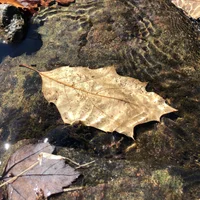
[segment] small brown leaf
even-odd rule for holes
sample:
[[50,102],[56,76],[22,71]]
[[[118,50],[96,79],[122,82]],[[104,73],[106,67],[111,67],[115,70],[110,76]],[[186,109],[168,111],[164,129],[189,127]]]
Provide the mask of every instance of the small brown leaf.
[[178,7],[184,10],[187,15],[195,19],[200,18],[200,0],[172,0],[172,4],[173,3]]
[[133,138],[133,129],[136,125],[150,121],[159,121],[161,116],[164,114],[176,111],[176,110],[166,104],[163,98],[152,92],[147,92],[145,89],[147,83],[143,83],[136,79],[128,77],[119,76],[116,72],[114,66],[96,69],[91,69],[84,67],[63,67],[47,72],[40,72],[30,67],[26,66],[38,72],[43,80],[42,90],[44,95],[48,102],[54,103],[58,109],[64,122],[70,124],[80,121],[88,126],[92,126],[107,132],[117,131]]
[[[54,149],[54,147],[47,143],[40,143],[36,144],[30,144],[23,147],[17,150],[10,158],[6,167],[4,174],[4,180],[8,185],[8,195],[9,199],[16,200],[31,200],[36,199],[42,195],[45,198],[53,194],[58,193],[63,191],[63,187],[67,187],[79,176],[79,172],[76,171],[71,167],[65,163],[63,157],[54,155],[51,154]],[[42,162],[38,160],[38,156],[42,156]]]

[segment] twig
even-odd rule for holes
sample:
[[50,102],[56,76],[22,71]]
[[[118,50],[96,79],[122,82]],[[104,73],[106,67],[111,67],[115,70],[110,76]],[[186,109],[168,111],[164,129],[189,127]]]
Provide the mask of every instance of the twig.
[[74,164],[75,165],[80,166],[80,164],[70,159],[65,157],[65,160],[67,160]]
[[85,167],[95,162],[96,161],[90,161],[92,162],[85,163],[80,165],[79,163],[79,166],[74,169],[78,169],[84,167]]
[[0,187],[0,188],[3,187],[3,186],[8,184],[14,181],[20,176],[24,174],[26,172],[34,167],[39,164],[39,161],[36,162],[32,165],[26,169],[16,176],[15,176],[11,178],[7,181],[1,184]]
[[64,187],[63,192],[69,192],[77,190],[81,190],[85,188],[83,187],[74,187],[72,188],[65,188]]
[[125,153],[126,153],[132,150],[132,149],[136,149],[137,148],[137,144],[138,143],[134,142],[132,144],[125,149]]
[[94,162],[95,161],[89,162],[91,163],[86,163],[82,165],[81,165],[78,163],[69,158],[58,155],[56,155],[44,152],[41,152],[38,157],[38,159],[41,165],[42,161],[43,158],[50,159],[57,159],[66,160],[72,163],[77,166],[79,167],[77,168],[83,167],[81,166],[86,166]]

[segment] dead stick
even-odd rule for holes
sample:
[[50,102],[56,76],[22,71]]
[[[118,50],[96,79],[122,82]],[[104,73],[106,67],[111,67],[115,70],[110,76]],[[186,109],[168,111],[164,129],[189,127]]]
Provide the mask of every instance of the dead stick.
[[24,174],[26,172],[34,167],[39,164],[39,161],[36,162],[32,165],[26,169],[16,176],[12,177],[12,178],[5,182],[0,185],[0,188],[7,184],[8,184],[14,181],[20,176]]
[[82,164],[75,168],[75,169],[79,169],[80,168],[85,167],[95,162],[96,161],[92,161],[84,164]]
[[85,188],[83,187],[75,187],[73,188],[64,188],[63,191],[65,192],[69,192],[77,190],[81,190]]

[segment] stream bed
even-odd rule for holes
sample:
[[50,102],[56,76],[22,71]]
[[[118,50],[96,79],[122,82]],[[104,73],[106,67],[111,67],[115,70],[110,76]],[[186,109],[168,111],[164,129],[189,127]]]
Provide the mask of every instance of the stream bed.
[[[94,160],[93,164],[86,169],[80,169],[81,175],[70,187],[84,187],[84,189],[55,195],[48,199],[64,199],[73,200],[77,199],[118,200],[126,199],[131,200],[196,199],[200,199],[200,60],[200,35],[197,24],[193,23],[185,14],[168,0],[76,0],[76,2],[66,6],[56,6],[42,9],[31,19],[26,37],[21,43],[12,45],[0,44],[0,163],[0,170],[2,174],[8,158],[16,148],[22,146],[27,142],[37,142],[47,140],[57,147],[57,154],[70,158],[79,163],[85,163]],[[162,116],[160,122],[151,122],[136,126],[134,130],[134,140],[119,133],[107,133],[91,127],[87,127],[80,123],[73,125],[64,124],[55,105],[47,102],[42,94],[41,87],[42,82],[40,76],[35,72],[18,66],[22,64],[28,64],[41,71],[48,71],[62,66],[99,68],[114,65],[118,74],[135,78],[148,83],[146,90],[157,93],[165,99],[166,103],[179,111]],[[5,144],[10,144],[11,148],[5,148]]]

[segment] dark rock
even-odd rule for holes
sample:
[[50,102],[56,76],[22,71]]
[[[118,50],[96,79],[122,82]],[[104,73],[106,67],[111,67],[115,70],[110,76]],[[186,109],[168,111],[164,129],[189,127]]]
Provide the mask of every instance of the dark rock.
[[26,33],[27,21],[25,17],[25,12],[15,7],[8,4],[0,4],[0,41],[4,43],[17,42],[21,41],[24,37]]

